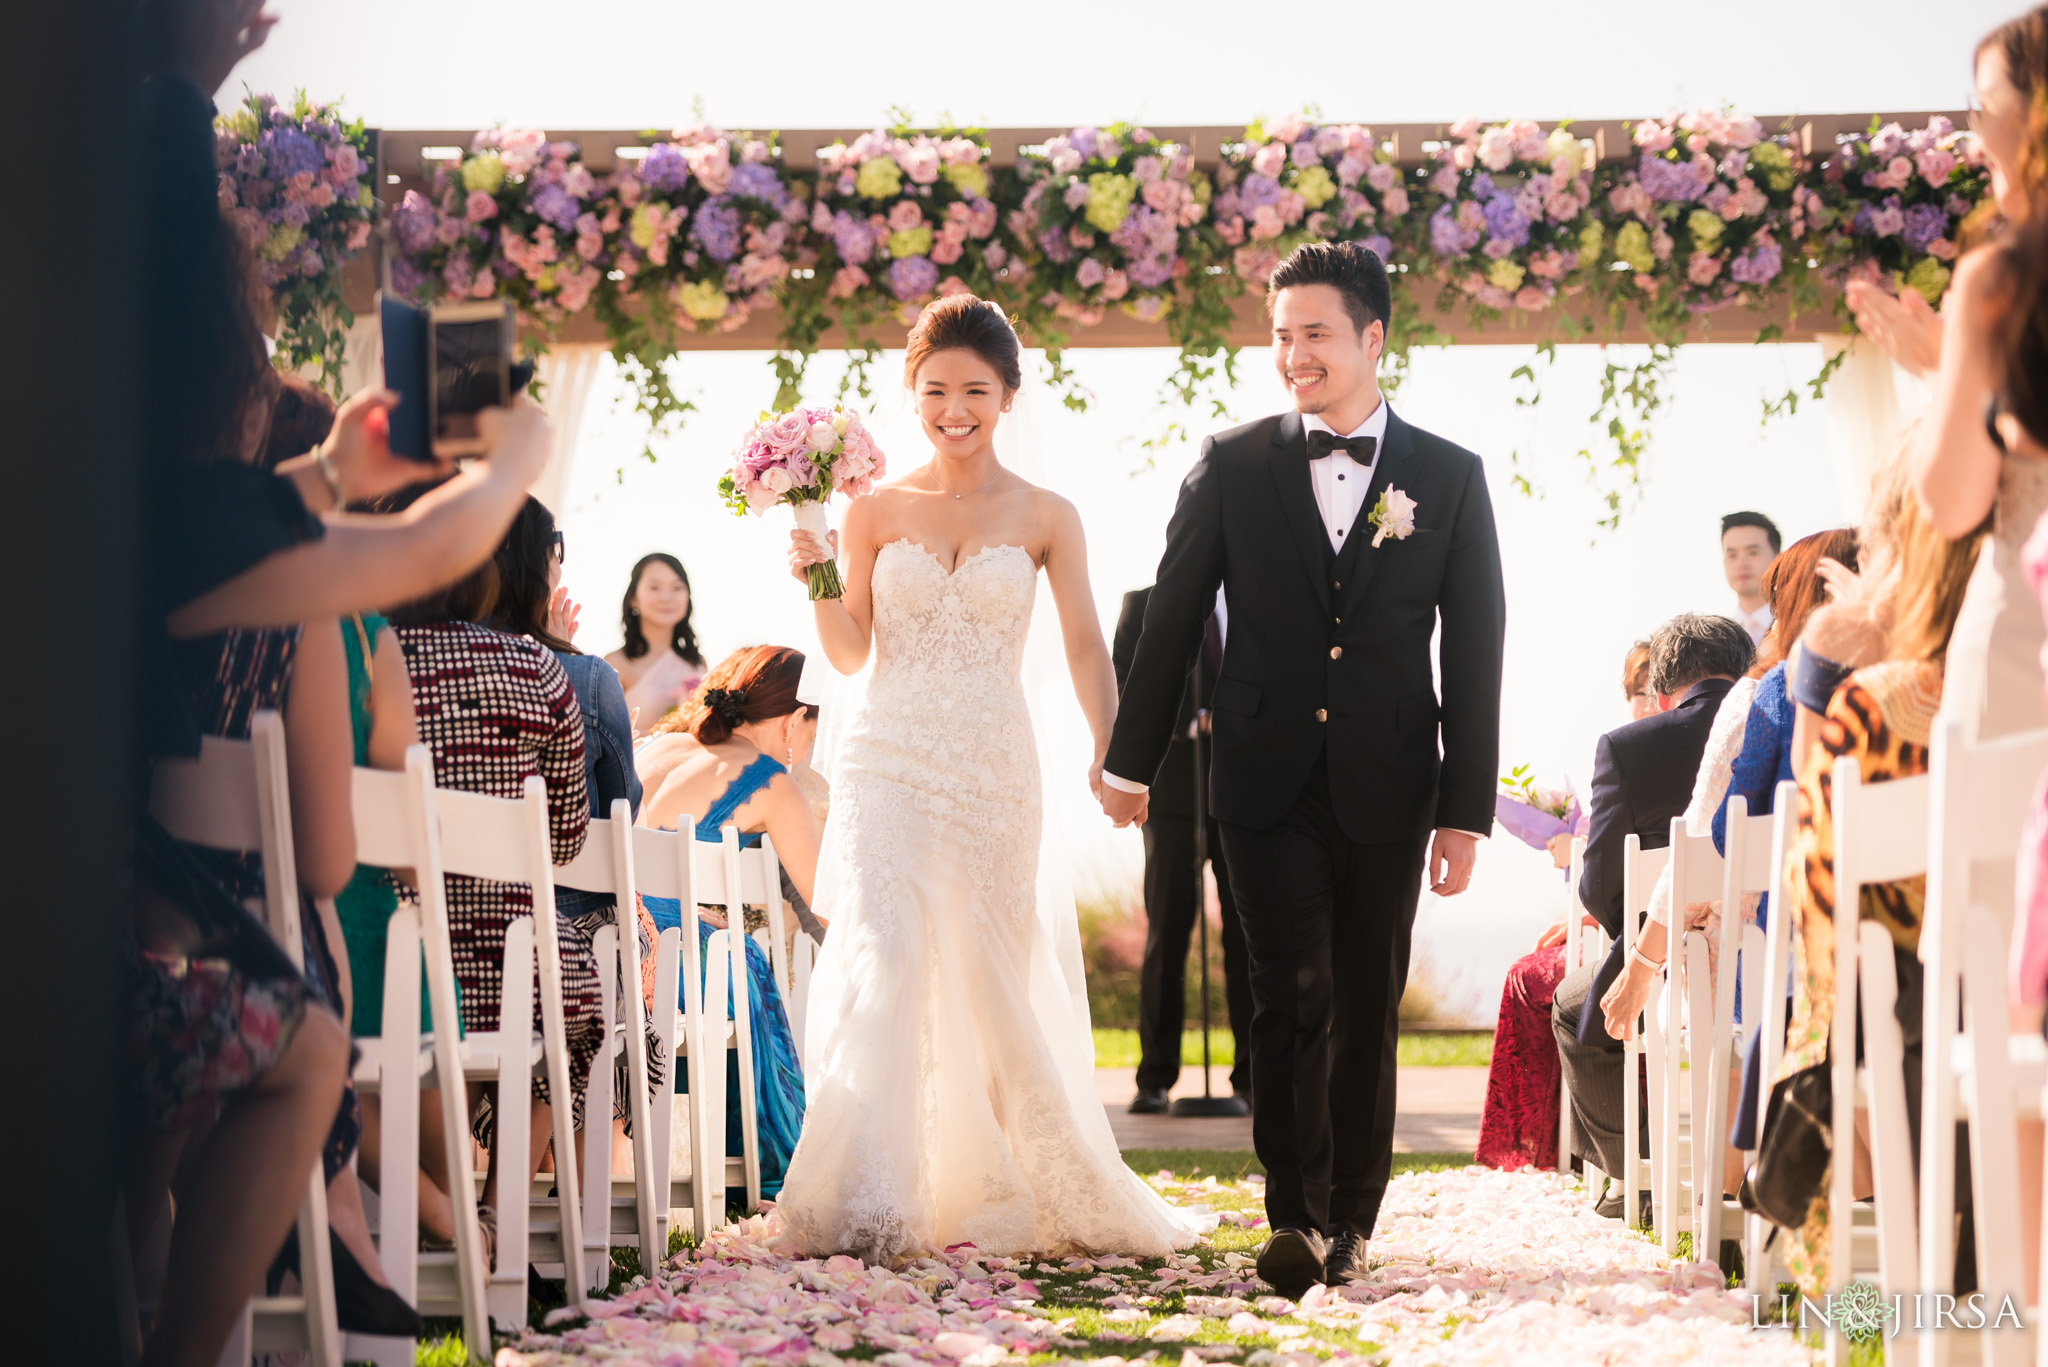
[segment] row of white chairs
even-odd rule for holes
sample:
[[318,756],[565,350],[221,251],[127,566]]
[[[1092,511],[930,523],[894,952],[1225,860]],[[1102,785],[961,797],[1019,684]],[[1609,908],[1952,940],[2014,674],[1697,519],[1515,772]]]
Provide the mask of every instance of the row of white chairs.
[[[1971,744],[1953,719],[1937,720],[1928,775],[1866,784],[1854,759],[1839,759],[1833,773],[1835,953],[1830,1055],[1833,1134],[1852,1135],[1861,1109],[1869,1137],[1873,1198],[1854,1202],[1848,1144],[1838,1140],[1828,1193],[1832,1212],[1830,1258],[1837,1283],[1868,1276],[1888,1297],[1954,1293],[1956,1124],[1969,1121],[1976,1265],[1988,1306],[2024,1306],[2018,1125],[2044,1115],[2048,1049],[2039,1035],[2011,1033],[2004,989],[2012,925],[1997,911],[2011,902],[1982,890],[2010,880],[2013,854],[2048,760],[2048,730]],[[1750,816],[1739,796],[1729,803],[1725,858],[1674,819],[1668,849],[1645,852],[1634,835],[1626,841],[1622,927],[1626,951],[1659,873],[1670,864],[1674,922],[1691,902],[1720,901],[1719,973],[1708,983],[1705,935],[1695,928],[1675,946],[1641,1032],[1625,1047],[1625,1219],[1637,1223],[1636,1191],[1652,1192],[1653,1233],[1668,1252],[1688,1230],[1699,1256],[1711,1256],[1732,1221],[1741,1221],[1747,1286],[1770,1299],[1786,1269],[1767,1244],[1771,1227],[1719,1191],[1731,1067],[1741,1044],[1731,1018],[1739,994],[1745,1029],[1762,1031],[1756,1112],[1764,1116],[1783,1048],[1789,977],[1796,961],[1783,894],[1798,794],[1787,782],[1775,792],[1772,816]],[[1892,938],[1882,925],[1860,918],[1863,888],[1925,875],[1927,895],[1918,945],[1923,980],[1921,1129],[1916,1184]],[[1947,1363],[1956,1343],[1929,1314],[1918,1315],[1917,1352],[1925,1367]],[[2014,1367],[2029,1355],[2024,1335],[1985,1334],[1984,1361]],[[1567,968],[1604,949],[1599,938],[1580,935],[1574,856]],[[1638,1155],[1637,1059],[1648,1060],[1651,1153]],[[1745,896],[1762,893],[1770,898],[1767,933],[1741,915]],[[2048,1238],[2043,1238],[2041,1283],[2030,1294],[2048,1306]],[[1569,1097],[1560,1098],[1561,1159],[1569,1157]],[[1690,1125],[1678,1114],[1681,1077],[1691,1085]],[[1830,1358],[1845,1361],[1848,1340],[1830,1332]],[[2048,1367],[2048,1335],[2036,1335],[2034,1361]],[[1855,1057],[1860,1023],[1865,1057]]]
[[[665,1257],[676,1211],[700,1239],[724,1220],[726,1188],[744,1187],[750,1208],[761,1196],[743,917],[746,905],[767,907],[767,941],[780,991],[799,1020],[812,962],[806,937],[792,957],[783,936],[779,870],[769,842],[744,850],[730,825],[717,845],[697,841],[691,820],[673,832],[634,827],[624,801],[591,825],[577,860],[553,866],[544,783],[531,776],[518,800],[435,788],[428,751],[414,745],[401,772],[355,770],[352,797],[359,863],[408,871],[419,899],[402,903],[389,926],[380,1035],[359,1041],[358,1090],[381,1097],[382,1192],[366,1192],[382,1265],[395,1290],[428,1315],[462,1315],[467,1343],[487,1345],[492,1321],[508,1329],[525,1323],[528,1262],[571,1289],[607,1286],[612,1241],[638,1242],[643,1268]],[[518,1175],[529,1165],[526,1107],[536,1067],[557,1099],[570,1094],[554,891],[559,886],[612,894],[629,929],[638,894],[673,898],[689,911],[682,926],[662,932],[656,950],[653,1020],[642,1009],[638,936],[608,925],[595,938],[604,1002],[603,1042],[584,1095],[588,1136],[582,1172],[577,1171],[570,1106],[553,1107],[554,1172],[535,1179],[531,1201],[511,1199],[522,1183],[510,1178],[500,1189],[496,1267],[485,1269],[475,1180],[453,1182],[455,1250],[420,1252],[416,1182],[421,1090],[438,1090],[447,1170],[473,1177],[466,1085],[495,1086],[500,1171]],[[199,845],[261,854],[266,874],[266,923],[295,959],[301,942],[281,718],[259,711],[248,742],[206,738],[199,758],[158,764],[151,808],[173,836]],[[342,1336],[336,1326],[322,1175],[316,1163],[299,1218],[303,1294],[253,1299],[221,1360],[242,1365],[259,1352],[302,1351],[314,1367],[366,1359],[383,1365],[413,1362],[414,1341]],[[422,983],[436,1024],[458,1020],[444,881],[451,874],[527,885],[534,914],[513,921],[506,935],[499,1031],[423,1030],[420,1012]],[[633,1175],[614,1179],[610,1170],[614,1062],[626,1056]],[[726,1157],[726,1052],[738,1054],[744,1156]],[[117,1227],[117,1273],[131,1355],[139,1346],[139,1319],[123,1234]],[[725,904],[734,928],[712,933],[700,954],[692,917],[698,904]],[[649,1105],[649,1027],[668,1068],[659,1104]],[[538,968],[542,1030],[529,1031]],[[672,1070],[702,1059],[679,1094]]]

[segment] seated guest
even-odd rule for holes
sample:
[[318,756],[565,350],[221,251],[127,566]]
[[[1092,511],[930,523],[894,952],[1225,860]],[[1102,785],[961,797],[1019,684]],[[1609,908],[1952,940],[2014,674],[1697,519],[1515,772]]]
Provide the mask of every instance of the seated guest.
[[[567,864],[582,848],[589,820],[582,717],[567,676],[551,651],[531,640],[484,627],[497,598],[496,563],[488,560],[460,583],[389,612],[404,654],[421,738],[432,753],[437,787],[517,799],[529,774],[545,779],[554,861]],[[531,893],[527,885],[448,876],[447,907],[463,1027],[469,1031],[497,1031],[506,929],[514,919],[531,914]],[[600,985],[588,931],[564,916],[557,919],[557,944],[573,1098],[578,1122],[589,1067],[603,1040]],[[478,1140],[490,1146],[492,1158],[483,1199],[487,1234],[494,1236],[499,1180],[495,1124],[528,1123],[535,1171],[548,1148],[552,1121],[548,1080],[543,1069],[536,1077],[534,1102],[529,1116],[495,1117],[488,1093],[473,1122]],[[438,1105],[423,1100],[423,1161],[438,1184],[447,1191]],[[514,1199],[523,1199],[530,1173],[509,1175]],[[533,1028],[539,1029],[540,1001],[536,993]]]
[[[1651,640],[1651,685],[1658,695],[1659,713],[1606,734],[1598,743],[1589,804],[1589,833],[1579,900],[1615,940],[1612,952],[1598,965],[1587,965],[1563,977],[1553,997],[1552,1022],[1572,1103],[1573,1152],[1611,1174],[1623,1171],[1622,1100],[1624,1054],[1620,1043],[1605,1030],[1597,1003],[1621,970],[1624,848],[1627,835],[1635,834],[1646,850],[1668,846],[1670,821],[1684,812],[1722,699],[1751,665],[1755,649],[1745,629],[1729,618],[1684,614],[1662,625]],[[1603,1214],[1619,1214],[1623,1192],[1610,1191],[1600,1206]]]
[[[1940,535],[1916,498],[1902,500],[1896,535],[1897,575],[1885,661],[1855,670],[1828,700],[1813,752],[1798,768],[1797,826],[1786,902],[1799,971],[1793,975],[1791,1022],[1774,1086],[1807,1069],[1828,1066],[1834,1006],[1834,895],[1831,793],[1833,767],[1840,758],[1854,759],[1868,784],[1926,773],[1931,725],[1942,695],[1944,659],[1982,539],[1978,534],[1953,543]],[[1917,996],[1920,973],[1917,945],[1924,899],[1924,877],[1863,888],[1858,915],[1890,932],[1902,996]],[[1803,1293],[1814,1297],[1837,1283],[1829,1266],[1827,1176],[1823,1173],[1802,1227],[1793,1231],[1787,1261]],[[1859,1187],[1868,1188],[1863,1176],[1865,1145],[1860,1133],[1853,1142]],[[1908,1041],[1907,1075],[1917,1075],[1918,1040]],[[1916,1115],[1920,1100],[1916,1088],[1908,1088],[1908,1105]]]
[[633,567],[622,606],[623,647],[604,658],[618,673],[635,720],[635,735],[643,738],[677,710],[704,678],[706,666],[690,621],[694,605],[687,573],[678,558],[660,551],[642,557]]
[[[1567,920],[1562,918],[1545,927],[1534,950],[1515,962],[1507,974],[1499,1009],[1476,1157],[1478,1163],[1507,1170],[1557,1167],[1559,1065],[1550,1023],[1552,995],[1563,974]],[[1655,698],[1647,687],[1649,644],[1639,641],[1630,646],[1624,661],[1621,693],[1634,721],[1653,713]],[[1547,847],[1557,869],[1569,870],[1573,832],[1554,836]],[[1589,915],[1581,915],[1582,927],[1599,924]]]
[[[703,686],[667,725],[678,742],[679,758],[644,807],[642,824],[672,830],[684,815],[695,818],[698,841],[719,842],[724,825],[737,826],[744,844],[757,845],[765,833],[796,890],[808,901],[814,889],[819,840],[808,802],[788,771],[809,755],[816,733],[817,709],[797,699],[804,655],[784,647],[756,646],[729,656],[705,677]],[[745,937],[763,1195],[778,1195],[802,1125],[805,1102],[800,1065],[770,957],[749,934]],[[728,1055],[727,1154],[740,1155],[739,1084],[736,1055]],[[657,927],[681,926],[683,909],[674,899],[641,897]],[[695,919],[700,947],[725,920],[720,913],[700,908]],[[678,1087],[686,1085],[686,1069],[678,1068]]]

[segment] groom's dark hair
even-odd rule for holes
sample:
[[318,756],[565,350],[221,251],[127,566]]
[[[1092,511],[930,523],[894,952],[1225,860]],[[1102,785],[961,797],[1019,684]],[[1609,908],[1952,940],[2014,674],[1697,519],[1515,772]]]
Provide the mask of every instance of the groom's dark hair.
[[1266,296],[1268,312],[1277,293],[1291,287],[1320,284],[1335,287],[1343,298],[1346,309],[1361,334],[1374,319],[1385,329],[1391,321],[1391,290],[1385,267],[1379,256],[1358,242],[1307,242],[1296,248],[1270,275]]

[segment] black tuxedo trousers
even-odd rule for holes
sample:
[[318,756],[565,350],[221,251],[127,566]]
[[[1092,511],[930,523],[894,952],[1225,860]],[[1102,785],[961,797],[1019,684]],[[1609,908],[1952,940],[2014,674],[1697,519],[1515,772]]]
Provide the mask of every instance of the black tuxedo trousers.
[[1407,979],[1412,931],[1426,858],[1425,837],[1370,844],[1350,840],[1337,819],[1325,760],[1319,760],[1296,802],[1278,823],[1264,830],[1222,823],[1222,835],[1250,965],[1254,1146],[1267,1168],[1266,1209],[1272,1227],[1313,1228],[1330,1236],[1348,1228],[1369,1238],[1390,1177],[1395,1114],[1398,1004]]

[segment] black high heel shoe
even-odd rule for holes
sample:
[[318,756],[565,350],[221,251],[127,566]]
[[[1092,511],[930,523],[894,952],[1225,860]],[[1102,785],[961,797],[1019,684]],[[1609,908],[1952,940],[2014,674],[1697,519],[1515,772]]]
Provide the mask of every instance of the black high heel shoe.
[[[338,1327],[345,1332],[379,1336],[418,1338],[424,1325],[417,1311],[395,1291],[372,1280],[343,1241],[330,1229],[329,1233]],[[271,1268],[266,1288],[275,1295],[286,1272],[299,1273],[299,1253],[296,1227],[292,1230]]]

